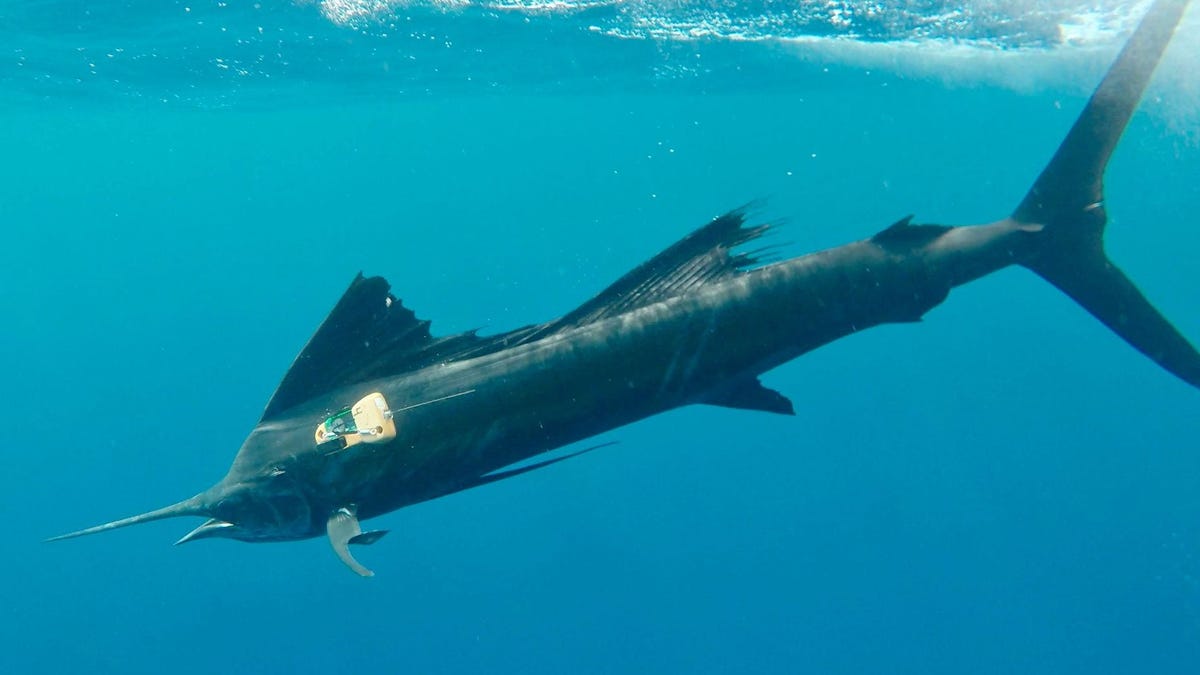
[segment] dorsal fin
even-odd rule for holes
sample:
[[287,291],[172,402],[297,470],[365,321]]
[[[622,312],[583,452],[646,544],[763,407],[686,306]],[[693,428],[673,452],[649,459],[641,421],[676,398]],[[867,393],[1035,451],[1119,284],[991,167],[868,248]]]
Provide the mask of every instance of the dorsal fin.
[[319,395],[351,384],[412,371],[440,362],[480,356],[511,345],[530,342],[575,326],[584,325],[688,292],[701,285],[737,274],[759,261],[760,251],[734,253],[731,249],[764,235],[771,225],[745,226],[745,207],[720,216],[624,276],[582,306],[555,321],[481,338],[472,331],[441,337],[432,336],[429,321],[420,319],[390,292],[390,286],[383,277],[356,278],[292,364],[263,413],[262,422]]
[[760,257],[767,249],[735,253],[732,249],[760,237],[771,228],[770,224],[746,226],[746,207],[741,207],[716,218],[620,278],[597,295],[570,313],[521,336],[521,341],[526,342],[542,338],[569,328],[585,325],[684,294],[700,286],[738,274],[760,261]]
[[913,215],[908,215],[873,236],[870,240],[877,244],[892,249],[917,247],[925,244],[939,237],[951,229],[951,227],[940,225],[912,224]]
[[480,339],[473,331],[441,337],[432,337],[429,321],[420,319],[391,294],[388,282],[382,277],[365,278],[360,272],[294,361],[267,405],[262,417],[264,421],[319,395],[347,385],[418,369],[443,360],[451,360],[467,354],[478,355],[506,344],[510,333]]
[[263,415],[264,420],[318,395],[354,381],[350,373],[360,371],[362,363],[375,354],[390,350],[406,351],[420,348],[432,340],[428,322],[419,320],[391,294],[389,284],[381,277],[365,278],[360,272],[296,358],[268,403]]

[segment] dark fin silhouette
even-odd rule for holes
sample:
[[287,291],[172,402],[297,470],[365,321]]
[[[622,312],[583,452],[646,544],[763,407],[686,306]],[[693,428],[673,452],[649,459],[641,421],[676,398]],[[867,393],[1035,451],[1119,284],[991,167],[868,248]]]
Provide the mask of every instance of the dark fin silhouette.
[[702,284],[735,274],[758,262],[757,252],[734,253],[730,250],[762,235],[769,225],[745,226],[745,209],[736,210],[716,219],[648,261],[569,314],[548,323],[521,328],[493,336],[481,337],[472,331],[441,337],[432,336],[429,321],[420,319],[392,294],[385,278],[357,276],[290,367],[260,418],[263,422],[320,395],[351,384],[412,371],[437,363],[481,356],[514,345],[532,341],[684,293]]
[[1189,0],[1159,0],[1151,6],[1058,149],[1011,218],[1022,225],[1043,225],[1042,231],[1032,234],[1034,253],[1021,263],[1066,293],[1134,347],[1189,384],[1200,387],[1200,354],[1147,300],[1133,283],[1107,258],[1102,240],[1107,218],[1103,201],[1103,174],[1108,161],[1186,7]]
[[389,284],[381,277],[364,278],[360,272],[294,361],[267,405],[263,415],[263,420],[338,387],[357,381],[365,363],[377,362],[387,354],[401,358],[415,355],[428,348],[433,339],[430,333],[429,322],[420,320],[389,292]]
[[431,335],[429,321],[420,319],[390,292],[390,284],[382,277],[365,278],[360,272],[294,361],[267,405],[262,417],[263,422],[297,405],[340,387],[381,377],[413,371],[436,363],[485,354],[508,345],[511,337],[532,330],[527,328],[496,336],[480,337],[472,331],[441,337]]
[[58,541],[97,533],[134,525],[173,517],[203,515],[208,515],[208,510],[199,495],[163,508],[126,518],[46,539],[46,542]]
[[345,565],[357,574],[364,577],[374,576],[373,572],[360,564],[349,551],[348,545],[367,545],[375,543],[388,532],[384,530],[363,532],[357,517],[357,508],[352,505],[337,509],[327,520],[327,534],[332,548]]
[[370,545],[375,543],[389,533],[389,530],[375,530],[362,533],[351,538],[348,543],[352,545]]
[[686,293],[700,286],[738,274],[761,261],[761,256],[770,249],[734,253],[735,248],[760,237],[771,228],[770,224],[746,226],[746,212],[749,207],[742,207],[718,217],[631,271],[576,309],[560,318],[542,325],[521,337],[522,341],[531,341],[572,328],[589,324]]
[[482,475],[471,480],[462,485],[458,490],[464,490],[488,484],[510,478],[552,465],[590,452],[594,450],[614,445],[617,442],[607,442],[599,445],[592,446],[561,456],[507,470],[499,471]]
[[887,248],[911,248],[923,245],[941,236],[952,228],[948,226],[938,225],[910,224],[913,216],[908,215],[872,237],[872,241]]
[[1099,251],[1093,255],[1058,261],[1042,261],[1029,267],[1062,290],[1130,344],[1168,371],[1193,386],[1200,387],[1200,354],[1177,329],[1150,304],[1135,285]]
[[716,393],[704,399],[701,403],[724,407],[768,412],[786,415],[795,415],[794,404],[789,399],[779,392],[764,386],[758,378],[736,382],[733,386],[723,388]]
[[1176,27],[1189,0],[1158,0],[1149,9],[1079,116],[1055,154],[1014,213],[1014,220],[1048,225],[1063,220],[1073,220],[1103,201],[1103,174],[1108,161]]

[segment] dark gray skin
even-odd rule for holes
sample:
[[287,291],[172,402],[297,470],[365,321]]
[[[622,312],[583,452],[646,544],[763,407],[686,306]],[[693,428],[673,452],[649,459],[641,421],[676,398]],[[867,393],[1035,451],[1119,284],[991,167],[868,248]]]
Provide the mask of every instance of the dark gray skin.
[[[881,243],[879,236],[822,252],[752,269],[645,306],[474,358],[441,363],[399,375],[361,382],[318,396],[260,424],[247,438],[227,476],[212,488],[183,503],[129,520],[136,521],[185,514],[209,515],[222,527],[202,527],[184,540],[218,536],[258,542],[302,539],[326,533],[328,515],[344,505],[356,505],[359,518],[367,518],[473,486],[481,476],[544,452],[682,405],[720,401],[722,394],[799,355],[852,332],[883,323],[914,321],[945,299],[951,288],[1025,258],[1033,250],[1039,228],[1008,219],[990,225],[954,228],[900,225],[893,229],[919,235]],[[361,444],[340,451],[315,444],[313,433],[320,420],[375,390],[382,393],[394,409],[467,392],[472,392],[395,414],[398,436],[387,444]],[[133,523],[119,520],[92,531]]]
[[[179,541],[218,536],[250,541],[294,540],[327,534],[340,558],[358,574],[371,575],[348,554],[347,544],[372,544],[383,532],[361,533],[359,520],[524,472],[503,467],[677,407],[697,402],[791,414],[790,401],[758,384],[756,376],[833,340],[879,324],[916,321],[946,298],[953,288],[1013,264],[1026,266],[1066,293],[1165,370],[1200,388],[1200,353],[1165,320],[1105,255],[1102,178],[1105,166],[1188,1],[1158,0],[1148,12],[1048,165],[1012,215],[987,225],[952,227],[898,223],[871,238],[810,255],[756,267],[754,257],[732,252],[767,229],[745,226],[741,211],[722,216],[629,274],[593,300],[558,320],[489,338],[466,334],[438,339],[390,294],[383,279],[356,279],[288,373],[224,480],[197,496],[166,508],[57,537],[63,539],[172,516],[203,515],[211,519]],[[393,412],[398,435],[388,443],[361,443],[345,449],[313,440],[317,424],[372,392],[382,392]]]
[[[899,254],[869,239],[759,268],[724,282],[554,336],[475,359],[430,367],[411,374],[363,383],[302,406],[284,418],[260,426],[246,440],[227,478],[203,496],[216,518],[239,524],[223,535],[248,540],[300,539],[324,534],[328,514],[343,504],[357,504],[360,518],[368,518],[460,490],[477,477],[545,452],[683,405],[701,403],[732,382],[743,382],[832,340],[881,323],[915,321],[945,298],[951,288],[1011,264],[1029,247],[1030,232],[1007,219],[993,225],[952,229],[930,244]],[[470,394],[397,414],[398,437],[390,444],[357,446],[328,456],[313,444],[313,428],[326,414],[379,390],[395,408],[470,390]]]

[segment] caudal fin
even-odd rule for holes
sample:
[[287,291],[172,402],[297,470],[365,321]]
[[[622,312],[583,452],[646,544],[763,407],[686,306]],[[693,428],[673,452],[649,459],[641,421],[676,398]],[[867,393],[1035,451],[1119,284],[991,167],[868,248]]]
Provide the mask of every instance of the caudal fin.
[[1105,167],[1187,5],[1189,0],[1156,0],[1142,20],[1045,169],[1011,217],[1020,223],[1042,226],[1036,251],[1022,263],[1070,296],[1130,344],[1187,383],[1200,388],[1200,354],[1144,297],[1134,284],[1107,258],[1102,241],[1107,218],[1103,201],[1103,176]]

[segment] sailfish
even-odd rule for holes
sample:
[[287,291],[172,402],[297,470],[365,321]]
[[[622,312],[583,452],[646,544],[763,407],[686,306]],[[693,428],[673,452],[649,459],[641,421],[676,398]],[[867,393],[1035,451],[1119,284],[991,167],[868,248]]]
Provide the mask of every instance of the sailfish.
[[470,332],[438,336],[393,294],[384,278],[357,275],[290,367],[221,482],[172,506],[59,536],[61,540],[181,515],[207,518],[177,543],[219,537],[259,543],[327,536],[336,554],[354,573],[370,576],[348,547],[375,543],[386,531],[363,531],[360,522],[413,504],[536,470],[584,452],[535,461],[544,453],[681,406],[702,404],[794,415],[791,400],[760,382],[761,374],[837,339],[882,324],[918,321],[959,286],[1013,265],[1024,266],[1064,292],[1132,346],[1175,377],[1200,388],[1200,353],[1157,311],[1105,252],[1104,169],[1189,1],[1156,0],[1144,16],[1048,163],[1010,214],[990,223],[960,226],[916,223],[908,216],[867,238],[800,257],[768,262],[753,245],[773,224],[751,222],[744,207],[716,218],[625,275],[590,300],[559,318],[490,336]]

